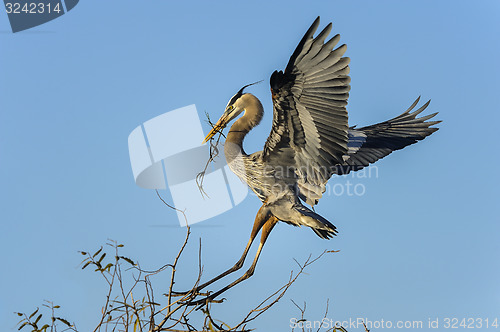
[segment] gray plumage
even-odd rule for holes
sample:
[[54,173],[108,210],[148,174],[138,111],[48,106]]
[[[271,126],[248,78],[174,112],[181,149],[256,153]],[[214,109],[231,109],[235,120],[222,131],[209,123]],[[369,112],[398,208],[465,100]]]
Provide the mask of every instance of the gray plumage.
[[337,233],[335,226],[303,204],[315,205],[322,196],[327,182],[334,174],[340,175],[359,170],[397,150],[423,139],[439,129],[432,126],[441,121],[428,121],[438,113],[416,118],[428,106],[429,101],[415,111],[411,112],[418,103],[419,97],[407,111],[393,119],[374,125],[361,128],[349,127],[346,107],[350,91],[349,58],[345,57],[346,45],[336,47],[340,39],[339,34],[326,41],[332,27],[331,22],[314,38],[319,22],[319,16],[303,37],[290,59],[284,71],[275,71],[272,75],[270,81],[274,110],[272,129],[262,151],[247,155],[243,149],[244,136],[262,120],[263,109],[259,100],[251,94],[243,92],[244,87],[230,100],[224,113],[205,141],[211,138],[237,116],[244,113],[230,128],[224,148],[226,159],[231,169],[256,193],[263,203],[263,209],[278,220],[297,226],[309,226],[320,238],[329,238]]
[[315,205],[322,196],[327,182],[334,174],[340,175],[359,170],[397,150],[423,139],[438,129],[432,126],[440,121],[428,121],[437,113],[416,118],[428,105],[429,101],[412,113],[419,99],[404,113],[390,120],[374,125],[361,128],[349,127],[346,107],[350,88],[349,59],[343,56],[346,50],[345,44],[335,48],[340,39],[339,34],[326,41],[332,27],[331,22],[314,38],[319,22],[319,16],[303,37],[290,59],[284,71],[275,71],[272,75],[270,81],[274,110],[272,129],[262,151],[248,155],[243,148],[243,141],[247,133],[260,122],[263,116],[262,103],[250,93],[244,93],[245,86],[230,99],[223,114],[207,136],[205,142],[224,129],[228,123],[243,113],[230,128],[224,146],[224,152],[229,168],[255,192],[263,204],[257,213],[249,240],[241,257],[234,266],[191,291],[195,293],[241,268],[257,235],[261,232],[261,240],[252,264],[244,274],[230,284],[200,300],[189,303],[193,305],[204,305],[244,280],[252,276],[263,247],[276,222],[282,221],[297,226],[308,226],[321,238],[328,239],[337,233],[335,226],[304,204]]

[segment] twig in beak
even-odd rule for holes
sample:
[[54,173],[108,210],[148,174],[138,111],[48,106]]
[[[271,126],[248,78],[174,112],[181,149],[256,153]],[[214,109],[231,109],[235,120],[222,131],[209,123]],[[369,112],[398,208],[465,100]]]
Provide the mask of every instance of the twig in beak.
[[202,172],[198,173],[196,177],[196,182],[202,196],[209,198],[209,195],[204,191],[203,186],[203,182],[206,171],[209,165],[219,154],[218,145],[222,136],[226,138],[222,132],[223,128],[217,128],[216,130],[216,126],[210,119],[209,113],[205,112],[207,118],[207,122],[212,128],[214,130],[219,134],[215,140],[215,135],[209,140],[210,146],[209,158]]

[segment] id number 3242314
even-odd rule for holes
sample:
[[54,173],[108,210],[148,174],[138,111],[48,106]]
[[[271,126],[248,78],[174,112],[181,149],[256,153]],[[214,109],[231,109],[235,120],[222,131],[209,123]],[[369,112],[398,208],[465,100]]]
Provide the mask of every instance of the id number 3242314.
[[51,13],[56,12],[54,13],[59,13],[64,10],[60,7],[60,3],[52,4],[49,2],[43,3],[45,2],[39,2],[23,3],[23,4],[16,2],[6,2],[5,5],[7,14],[36,14]]
[[461,318],[463,319],[455,318],[443,318],[443,328],[450,329],[467,328],[465,329],[484,328],[490,328],[497,329],[499,326],[498,318],[491,319],[485,318]]

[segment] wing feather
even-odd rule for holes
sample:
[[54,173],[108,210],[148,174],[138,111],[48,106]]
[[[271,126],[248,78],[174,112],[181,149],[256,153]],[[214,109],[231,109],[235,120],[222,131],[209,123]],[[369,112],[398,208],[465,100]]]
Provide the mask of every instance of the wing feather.
[[351,127],[349,131],[349,147],[348,152],[344,157],[344,162],[336,167],[336,174],[346,174],[350,172],[359,170],[397,150],[401,149],[418,141],[423,139],[439,129],[433,126],[442,121],[426,121],[433,118],[438,112],[417,118],[417,116],[425,110],[431,101],[427,102],[417,110],[411,112],[419,102],[420,96],[404,113],[390,120],[370,126],[359,128]]
[[334,49],[341,37],[337,35],[324,43],[332,29],[332,23],[328,24],[314,39],[313,37],[319,25],[319,16],[307,31],[292,55],[284,71],[275,71],[270,80],[273,97],[273,127],[264,148],[262,158],[266,161],[280,166],[285,155],[293,150],[299,195],[313,206],[320,197],[332,172],[328,171],[332,166],[343,162],[343,156],[348,153],[348,118],[346,107],[350,88],[349,59],[344,57],[346,46],[342,45]]
[[273,125],[261,155],[262,160],[269,164],[286,168],[295,167],[296,188],[300,198],[314,206],[324,191],[326,182],[334,174],[344,174],[361,169],[395,151],[423,139],[439,129],[432,126],[441,121],[430,121],[437,113],[416,118],[419,114],[425,110],[429,101],[413,112],[419,101],[419,98],[402,114],[390,120],[374,125],[361,128],[349,127],[346,108],[350,91],[349,58],[345,56],[346,44],[335,48],[341,39],[338,34],[325,42],[332,29],[332,23],[328,24],[314,39],[313,37],[319,25],[319,16],[308,30],[293,53],[284,71],[275,71],[272,75],[270,81],[273,103]]

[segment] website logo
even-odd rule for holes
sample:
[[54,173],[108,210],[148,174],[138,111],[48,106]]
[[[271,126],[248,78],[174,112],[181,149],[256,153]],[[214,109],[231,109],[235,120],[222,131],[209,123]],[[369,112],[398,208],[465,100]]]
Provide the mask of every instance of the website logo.
[[[200,145],[205,136],[203,132],[200,119],[195,105],[191,105],[165,113],[145,122],[133,130],[128,139],[129,153],[133,175],[137,186],[148,189],[167,189],[167,184],[170,191],[175,208],[185,212],[189,224],[194,224],[221,214],[242,202],[248,194],[248,188],[229,168],[225,161],[223,150],[209,166],[204,176],[202,192],[197,181],[198,174],[204,170],[206,164],[210,157],[209,144]],[[181,226],[186,226],[182,212],[177,212],[178,219]],[[242,160],[237,158],[233,162],[238,163]]]

